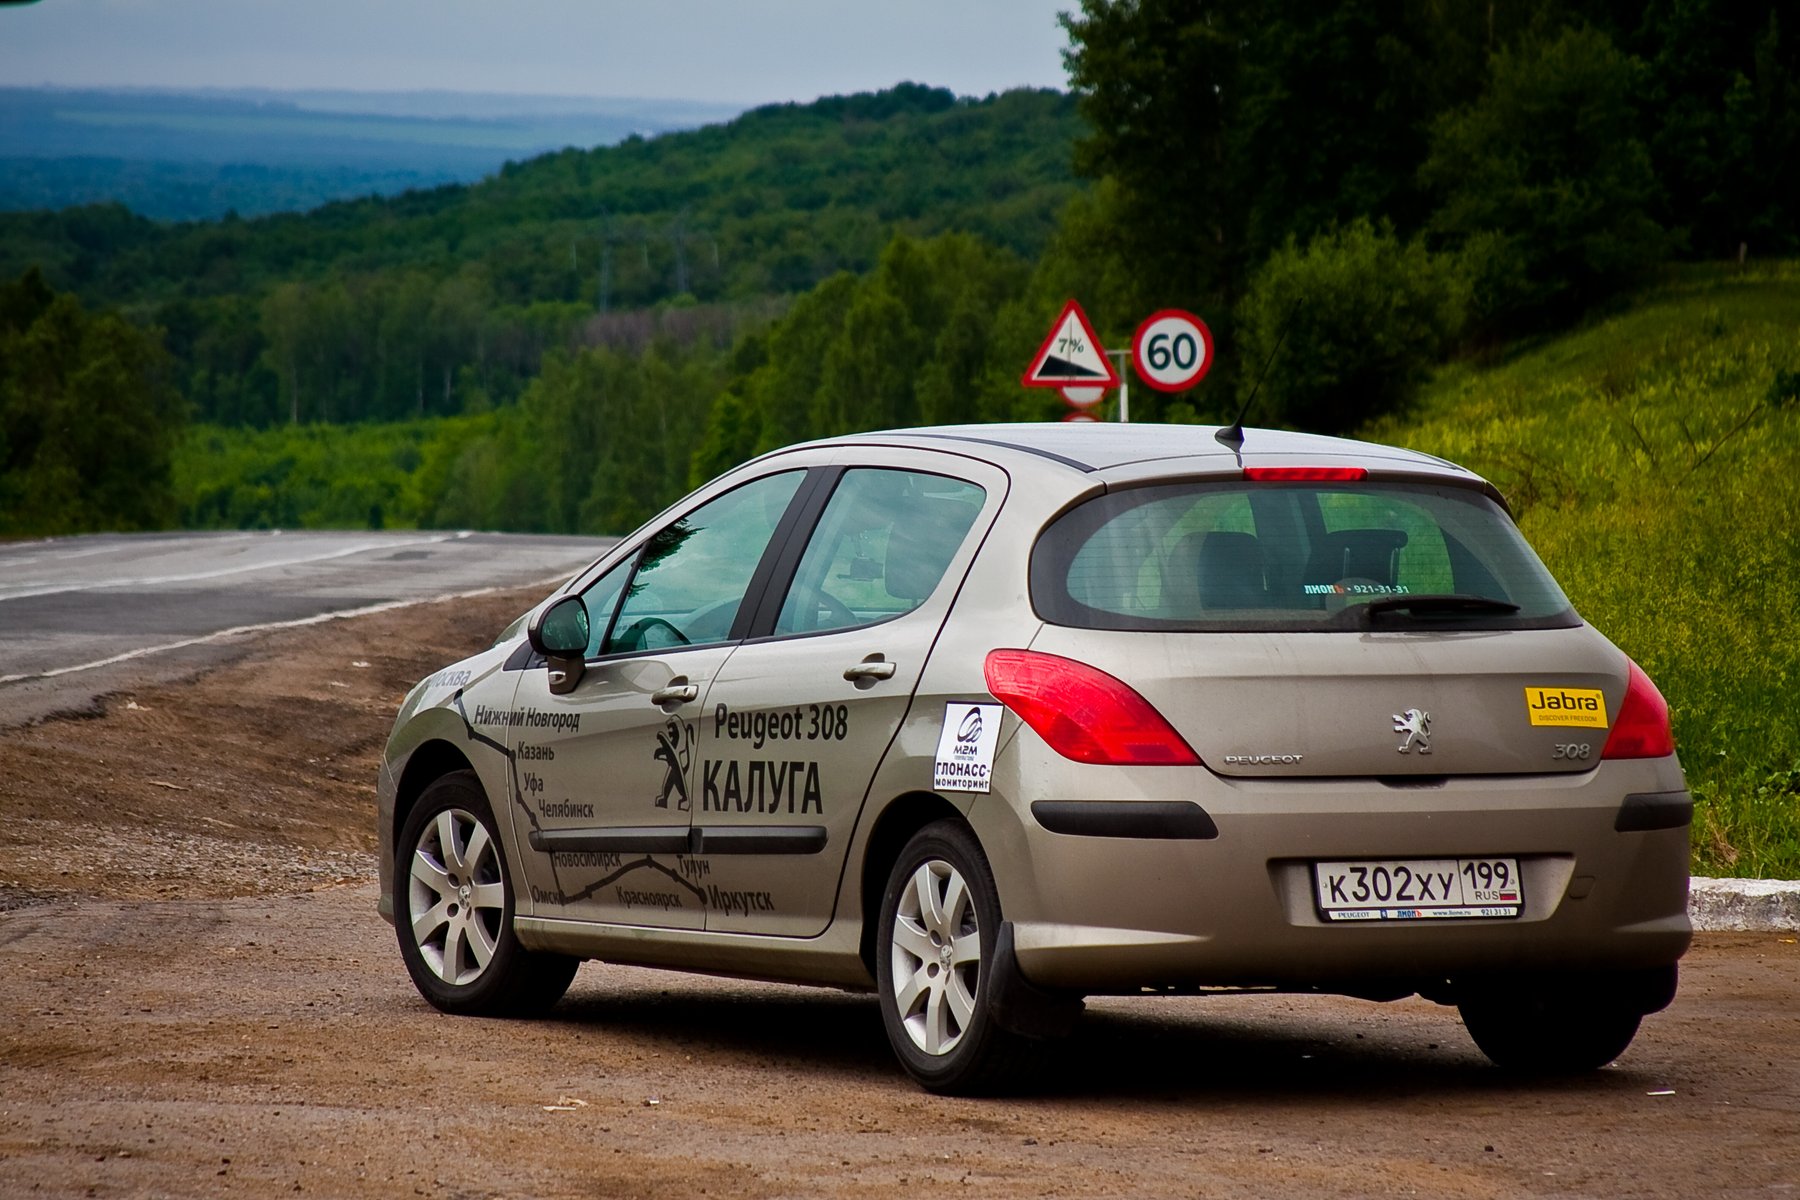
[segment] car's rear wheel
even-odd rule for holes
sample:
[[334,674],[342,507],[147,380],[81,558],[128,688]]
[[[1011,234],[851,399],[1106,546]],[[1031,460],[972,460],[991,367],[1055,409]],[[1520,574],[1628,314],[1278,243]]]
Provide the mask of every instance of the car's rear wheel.
[[908,1074],[933,1092],[960,1094],[994,1090],[1016,1080],[1037,1056],[1038,1042],[1007,1030],[996,1018],[996,947],[1002,918],[991,870],[972,834],[958,822],[941,821],[925,827],[909,841],[893,867],[881,904],[876,955],[882,1014],[889,1039]]
[[431,1004],[449,1013],[492,1016],[532,1015],[548,1009],[565,993],[580,963],[576,958],[526,950],[513,932],[513,892],[493,814],[477,777],[468,770],[445,775],[427,787],[404,823],[397,845],[392,901],[402,958],[416,987]]
[[1596,1070],[1617,1059],[1633,1041],[1641,1021],[1641,1006],[1622,995],[1592,994],[1571,987],[1465,1000],[1458,1006],[1465,1026],[1474,1042],[1492,1062],[1511,1072],[1534,1075],[1574,1074]]

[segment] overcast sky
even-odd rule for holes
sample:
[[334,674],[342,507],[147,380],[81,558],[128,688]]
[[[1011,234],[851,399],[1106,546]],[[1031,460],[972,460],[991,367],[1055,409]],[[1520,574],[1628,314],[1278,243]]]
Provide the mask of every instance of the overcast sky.
[[881,88],[909,79],[976,95],[1020,85],[1065,87],[1060,53],[1067,41],[1055,19],[1073,0],[346,0],[40,0],[32,5],[0,4],[0,85],[320,88],[391,91],[420,89],[712,100],[754,104]]

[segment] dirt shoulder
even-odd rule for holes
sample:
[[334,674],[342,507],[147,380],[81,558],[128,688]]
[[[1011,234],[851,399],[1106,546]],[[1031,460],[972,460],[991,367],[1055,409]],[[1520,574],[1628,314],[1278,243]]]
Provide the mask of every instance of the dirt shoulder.
[[1800,1191],[1800,949],[1787,934],[1706,935],[1687,961],[1682,995],[1613,1068],[1573,1082],[1517,1083],[1488,1068],[1451,1012],[1417,1000],[1381,1006],[1327,997],[1099,1000],[1037,1091],[1005,1100],[942,1100],[917,1091],[894,1066],[870,997],[589,964],[550,1020],[512,1023],[443,1017],[416,997],[374,903],[371,818],[376,757],[400,697],[415,678],[481,645],[534,594],[408,609],[266,636],[239,661],[194,681],[112,698],[102,716],[0,731],[0,1195],[644,1196],[861,1196],[948,1189],[986,1196],[1690,1196],[1784,1196]]
[[0,909],[70,894],[116,898],[218,897],[289,892],[373,875],[373,787],[381,750],[401,699],[414,682],[432,670],[486,646],[509,620],[541,597],[541,591],[522,591],[407,607],[360,618],[327,622],[246,639],[248,649],[228,665],[194,679],[106,697],[97,716],[53,719],[0,734]]

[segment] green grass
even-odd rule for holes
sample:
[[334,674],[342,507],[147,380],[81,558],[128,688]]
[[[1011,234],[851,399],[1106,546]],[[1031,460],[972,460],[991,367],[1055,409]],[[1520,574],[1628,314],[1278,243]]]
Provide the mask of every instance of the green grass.
[[1800,325],[1800,262],[1750,268],[1685,268],[1636,297],[1630,306],[1560,337],[1540,340],[1496,364],[1457,364],[1439,371],[1410,415],[1377,423],[1365,435],[1450,458],[1493,479],[1514,505],[1521,526],[1582,614],[1643,666],[1670,702],[1677,744],[1696,802],[1694,857],[1696,873],[1800,879],[1800,540]]

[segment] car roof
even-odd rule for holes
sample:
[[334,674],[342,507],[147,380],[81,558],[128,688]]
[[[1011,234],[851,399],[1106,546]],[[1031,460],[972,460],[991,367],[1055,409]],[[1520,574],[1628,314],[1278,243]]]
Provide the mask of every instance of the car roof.
[[1219,440],[1220,426],[1076,422],[954,425],[870,432],[829,439],[814,445],[875,444],[946,448],[945,442],[961,443],[960,450],[1002,464],[1023,456],[1116,481],[1160,475],[1236,473],[1245,465],[1311,465],[1360,466],[1376,471],[1435,476],[1463,483],[1485,484],[1476,474],[1435,456],[1380,444],[1290,431],[1246,428],[1240,445]]

